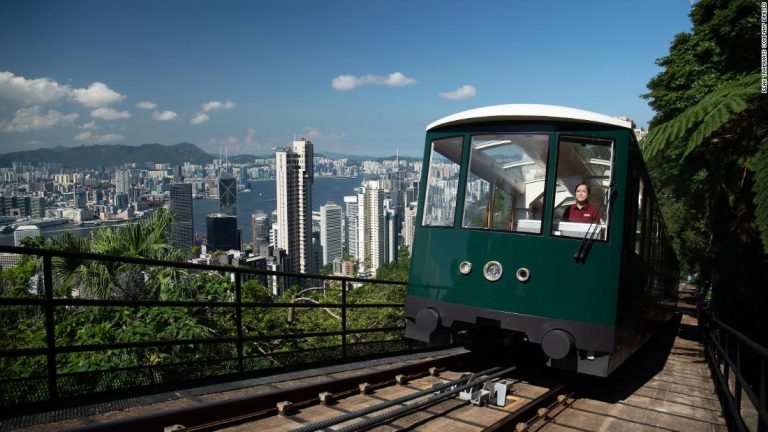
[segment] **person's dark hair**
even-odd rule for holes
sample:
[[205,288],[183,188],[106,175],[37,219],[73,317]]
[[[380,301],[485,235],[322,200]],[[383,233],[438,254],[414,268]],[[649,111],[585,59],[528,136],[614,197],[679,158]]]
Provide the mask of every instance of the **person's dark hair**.
[[586,186],[588,194],[591,194],[591,188],[589,184],[585,182],[580,182],[579,185],[578,183],[574,189],[575,192],[577,190],[579,186],[583,185]]

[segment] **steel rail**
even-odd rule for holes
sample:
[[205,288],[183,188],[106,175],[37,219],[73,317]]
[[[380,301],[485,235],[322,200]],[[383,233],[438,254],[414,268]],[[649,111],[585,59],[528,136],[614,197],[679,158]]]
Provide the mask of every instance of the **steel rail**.
[[[411,412],[418,410],[454,396],[454,395],[478,385],[503,376],[515,370],[515,366],[495,372],[485,376],[486,371],[479,373],[474,376],[469,378],[466,383],[450,390],[430,397],[420,402],[403,406],[391,411],[372,417],[351,425],[341,428],[335,430],[335,432],[350,432],[362,430],[400,417]],[[446,384],[422,391],[411,395],[396,399],[382,405],[398,405],[404,402],[433,393],[442,389],[452,387],[453,383],[446,383]],[[300,428],[290,432],[309,432],[323,429],[324,427],[310,429]],[[377,409],[371,412],[379,411],[386,408]],[[361,414],[356,417],[360,417],[367,414]]]
[[269,391],[253,395],[206,403],[194,406],[158,412],[102,423],[98,423],[67,430],[73,432],[109,431],[107,432],[163,431],[165,427],[180,424],[196,430],[201,425],[217,424],[219,425],[269,412],[277,412],[276,404],[285,400],[300,402],[316,400],[321,392],[339,393],[356,389],[361,382],[372,382],[391,381],[394,375],[420,372],[431,367],[457,363],[472,358],[471,354],[466,352],[448,354],[444,357],[431,358],[409,364],[353,376],[339,378],[333,381],[310,384],[292,388]]

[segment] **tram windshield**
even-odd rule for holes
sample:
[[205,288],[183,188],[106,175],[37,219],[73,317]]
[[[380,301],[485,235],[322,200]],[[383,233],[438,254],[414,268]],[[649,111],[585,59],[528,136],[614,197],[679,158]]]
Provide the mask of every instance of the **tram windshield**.
[[546,179],[549,134],[500,134],[498,135],[476,135],[471,138],[470,163],[465,194],[464,210],[462,226],[468,228],[534,233],[541,234],[542,209]]
[[605,240],[607,235],[610,195],[609,190],[612,178],[614,148],[613,141],[572,137],[561,137],[558,146],[557,174],[553,216],[552,235],[583,238],[589,237],[595,240]]
[[424,202],[425,206],[422,224],[426,226],[453,226],[455,218],[456,202],[463,142],[463,137],[453,137],[432,141],[427,184]]

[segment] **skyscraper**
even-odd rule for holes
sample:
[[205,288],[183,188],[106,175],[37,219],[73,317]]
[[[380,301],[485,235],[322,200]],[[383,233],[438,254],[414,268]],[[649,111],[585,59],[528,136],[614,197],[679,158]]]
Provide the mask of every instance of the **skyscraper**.
[[192,185],[188,183],[176,183],[170,185],[170,209],[175,215],[175,219],[171,226],[171,244],[179,248],[188,250],[194,245],[193,218]]
[[217,250],[226,251],[232,249],[239,250],[240,246],[239,235],[237,227],[237,218],[234,216],[217,213],[207,215],[206,223],[207,231],[207,248],[209,252]]
[[375,276],[378,267],[386,262],[385,216],[383,203],[384,199],[384,189],[381,181],[366,181],[363,186],[362,191],[358,196],[359,225],[358,230],[358,249],[359,259],[363,265],[361,271]]
[[284,249],[290,257],[290,271],[294,272],[309,273],[313,272],[311,248],[312,234],[311,192],[313,180],[313,146],[311,141],[302,140],[294,141],[290,148],[281,149],[276,152],[276,199],[278,216],[277,247]]
[[345,251],[352,257],[356,259],[358,258],[358,198],[356,194],[351,196],[344,196],[345,209],[344,230],[344,243]]
[[320,242],[323,248],[322,261],[323,266],[332,263],[334,259],[341,258],[343,254],[342,241],[342,214],[341,207],[332,202],[329,202],[325,205],[320,207]]
[[220,209],[220,213],[237,217],[237,181],[232,175],[227,172],[222,171],[218,179],[218,186]]
[[129,194],[132,186],[131,179],[131,174],[129,170],[117,170],[115,173],[115,179],[116,193],[122,193]]
[[254,212],[251,217],[252,227],[252,250],[257,254],[261,247],[269,245],[269,242],[271,223],[266,213],[260,211]]

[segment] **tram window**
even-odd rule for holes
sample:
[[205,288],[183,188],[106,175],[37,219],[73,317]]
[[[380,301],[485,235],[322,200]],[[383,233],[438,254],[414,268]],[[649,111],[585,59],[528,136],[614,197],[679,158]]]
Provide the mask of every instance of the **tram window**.
[[[609,187],[612,177],[614,148],[613,141],[572,137],[561,137],[558,146],[557,174],[553,216],[552,235],[582,238],[589,236],[596,240],[605,240],[607,235],[610,200]],[[586,202],[576,202],[584,197]]]
[[540,234],[548,152],[549,134],[501,134],[499,135],[477,135],[472,137],[469,172],[466,186],[462,227],[468,228],[522,232]]
[[454,137],[432,141],[426,192],[424,200],[425,206],[422,224],[426,226],[453,226],[455,218],[456,200],[462,153],[463,137]]
[[647,206],[647,199],[646,192],[643,180],[639,179],[637,202],[636,222],[635,237],[635,252],[641,256],[643,239],[643,226],[645,215],[645,210]]

